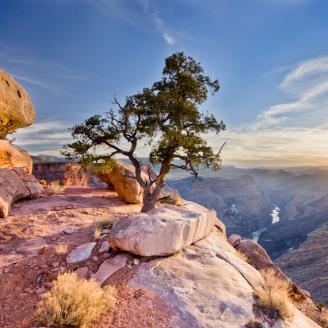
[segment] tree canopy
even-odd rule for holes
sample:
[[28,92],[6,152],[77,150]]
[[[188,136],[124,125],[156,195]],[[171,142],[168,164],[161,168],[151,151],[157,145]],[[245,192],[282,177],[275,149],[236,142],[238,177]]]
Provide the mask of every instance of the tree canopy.
[[[144,190],[144,205],[142,210],[146,211],[154,207],[156,201],[165,183],[165,177],[171,168],[179,168],[187,171],[197,178],[199,167],[207,167],[215,170],[219,169],[221,162],[220,154],[222,146],[215,152],[206,142],[204,135],[210,132],[218,133],[225,128],[224,122],[218,120],[212,115],[201,111],[199,107],[208,97],[208,95],[218,93],[220,86],[218,80],[212,80],[205,74],[201,65],[192,58],[187,56],[182,52],[176,52],[166,59],[161,80],[156,82],[149,88],[144,88],[142,92],[128,97],[121,103],[115,98],[112,107],[105,115],[94,115],[81,124],[75,125],[72,129],[73,143],[66,145],[65,156],[76,157],[85,162],[108,161],[116,155],[122,155],[128,158],[135,168],[135,177]],[[141,163],[136,154],[137,147],[142,141],[149,146],[149,162],[160,166],[158,177],[154,180],[150,179],[146,181],[142,178],[141,169]],[[102,152],[96,151],[99,146],[105,147],[108,151]]]

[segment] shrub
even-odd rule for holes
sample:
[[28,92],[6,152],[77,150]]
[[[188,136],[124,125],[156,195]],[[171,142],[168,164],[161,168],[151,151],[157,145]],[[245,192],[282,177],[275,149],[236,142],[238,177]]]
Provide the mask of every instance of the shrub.
[[102,229],[108,228],[107,229],[111,228],[111,227],[113,224],[113,218],[103,217],[105,218],[100,218],[97,222],[98,227]]
[[277,275],[273,269],[269,269],[267,270],[260,270],[265,282],[265,287],[259,291],[257,295],[258,297],[259,305],[270,312],[274,312],[282,319],[288,319],[293,317],[292,309],[291,309],[289,301],[289,295],[288,293],[289,285],[287,281],[283,280]]
[[65,188],[65,186],[59,181],[54,181],[50,183],[51,184],[47,186],[47,190],[49,195],[57,195],[62,194]]
[[51,290],[43,295],[41,300],[37,306],[36,315],[40,323],[48,327],[61,328],[85,328],[100,319],[101,316],[107,309],[115,304],[115,288],[108,286],[103,289],[93,280],[78,279],[76,273],[65,273],[58,276]]
[[99,240],[101,236],[101,232],[102,232],[100,228],[98,227],[97,226],[94,230],[94,236],[95,240]]

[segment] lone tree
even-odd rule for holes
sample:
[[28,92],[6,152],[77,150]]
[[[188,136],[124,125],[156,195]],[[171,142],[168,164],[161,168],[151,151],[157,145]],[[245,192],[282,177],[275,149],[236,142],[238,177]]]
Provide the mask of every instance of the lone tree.
[[[95,115],[86,120],[83,124],[75,125],[72,129],[73,143],[66,145],[65,156],[78,158],[82,161],[90,163],[106,162],[116,155],[122,155],[128,158],[135,169],[135,178],[143,189],[144,193],[142,212],[147,212],[154,207],[165,184],[166,176],[171,168],[181,168],[198,178],[198,168],[206,167],[217,171],[220,167],[221,161],[220,154],[222,147],[216,152],[208,145],[203,135],[210,132],[218,133],[226,128],[222,121],[218,122],[214,116],[200,111],[199,107],[207,98],[209,93],[214,94],[220,89],[218,80],[212,80],[205,75],[202,66],[192,58],[187,56],[182,52],[178,52],[166,58],[161,80],[154,83],[151,88],[145,88],[142,92],[126,98],[123,105],[115,98],[112,109],[104,115]],[[136,151],[137,147],[142,142],[150,146],[149,160],[151,164],[159,164],[160,168],[158,176],[154,179],[148,171],[148,180],[142,177],[141,161],[137,158]],[[99,155],[98,146],[108,149],[108,153]]]

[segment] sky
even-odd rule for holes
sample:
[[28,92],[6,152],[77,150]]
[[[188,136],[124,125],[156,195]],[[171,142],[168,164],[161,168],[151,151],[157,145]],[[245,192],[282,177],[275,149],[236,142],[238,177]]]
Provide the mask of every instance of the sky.
[[[41,154],[58,155],[62,145],[70,141],[69,128],[94,114],[103,113],[108,110],[114,97],[123,100],[125,96],[132,95],[160,79],[165,58],[177,51],[183,51],[200,62],[209,76],[220,80],[221,88],[217,95],[210,97],[202,107],[227,124],[227,130],[219,135],[209,135],[205,138],[217,150],[223,142],[228,141],[222,152],[223,163],[241,166],[307,166],[328,164],[328,41],[328,1],[324,0],[99,0],[0,0],[0,68],[4,69],[23,85],[31,97],[37,113],[36,123],[13,134],[10,138],[33,155]],[[146,155],[146,149],[139,149],[139,155]]]

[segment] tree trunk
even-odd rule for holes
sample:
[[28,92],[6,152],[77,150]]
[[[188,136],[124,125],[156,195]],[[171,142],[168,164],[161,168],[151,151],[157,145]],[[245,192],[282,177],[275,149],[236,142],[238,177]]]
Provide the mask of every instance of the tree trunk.
[[141,212],[147,212],[154,208],[155,208],[156,203],[161,192],[165,184],[164,181],[158,181],[155,188],[151,191],[150,187],[147,186],[144,190],[143,202],[143,206],[141,210]]
[[154,208],[156,208],[155,207],[157,200],[154,196],[153,194],[148,191],[145,190],[144,193],[143,201],[143,205],[141,211],[142,212],[147,212]]

